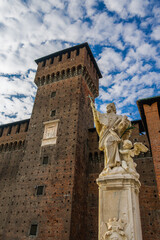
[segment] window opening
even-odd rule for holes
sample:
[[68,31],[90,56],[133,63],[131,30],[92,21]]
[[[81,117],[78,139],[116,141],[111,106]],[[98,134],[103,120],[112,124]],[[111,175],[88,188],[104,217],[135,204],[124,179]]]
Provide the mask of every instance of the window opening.
[[29,131],[28,130],[29,123],[28,121],[25,128],[25,132]]
[[70,52],[68,52],[68,54],[67,58],[70,58]]
[[55,97],[56,96],[56,92],[55,91],[51,93],[51,98]]
[[62,61],[62,55],[60,55],[59,58],[59,62]]
[[43,61],[42,67],[44,67],[46,65],[46,61]]
[[1,128],[0,131],[0,137],[2,137],[4,128]]
[[10,126],[8,130],[7,135],[10,135],[11,133],[12,126]]
[[37,229],[38,225],[36,224],[32,224],[30,230],[30,235],[35,236],[36,236],[37,232]]
[[52,110],[50,116],[53,117],[56,115],[56,110]]
[[53,64],[54,60],[54,58],[51,58],[50,64]]
[[44,186],[38,186],[37,189],[37,195],[43,195],[43,192]]
[[79,49],[78,47],[76,54],[77,57],[79,54]]
[[19,133],[20,131],[20,124],[18,124],[16,131],[16,133]]
[[44,156],[43,159],[43,164],[48,164],[48,156]]

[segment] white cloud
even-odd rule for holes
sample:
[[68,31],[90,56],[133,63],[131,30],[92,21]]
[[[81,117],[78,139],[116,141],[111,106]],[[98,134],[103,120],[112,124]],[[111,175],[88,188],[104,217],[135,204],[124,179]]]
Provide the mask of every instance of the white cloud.
[[68,12],[69,16],[75,20],[82,18],[85,12],[83,6],[85,2],[84,0],[78,1],[80,0],[70,0],[68,6]]
[[126,43],[126,44],[130,44],[136,47],[140,46],[143,43],[144,39],[144,33],[140,30],[138,28],[136,24],[134,23],[126,23],[126,25],[125,23],[123,27],[122,34],[123,38]]
[[30,71],[30,73],[24,73],[20,78],[15,76],[11,77],[0,76],[1,85],[0,92],[0,100],[1,104],[0,111],[0,124],[5,123],[13,121],[15,119],[9,118],[13,115],[19,120],[29,118],[32,110],[33,102],[33,98],[35,97],[36,91],[36,87],[33,83],[35,74],[35,72]]
[[139,15],[137,16],[144,17],[146,15],[147,9],[149,2],[148,0],[141,0],[143,1],[135,0],[130,0],[132,1],[124,0],[104,0],[104,2],[109,11],[112,11],[118,13],[120,17],[125,19],[126,18],[130,16]]
[[157,41],[160,40],[160,25],[159,25],[155,27],[154,26],[151,36],[152,38]]
[[128,8],[128,12],[129,10],[130,14],[135,15],[139,15],[137,16],[143,17],[145,16],[147,11],[147,7],[149,3],[149,1],[147,0],[140,1],[138,0],[132,0],[129,5]]
[[138,54],[139,55],[143,57],[149,58],[153,58],[157,55],[156,51],[156,47],[153,47],[151,44],[145,43],[143,44],[142,44],[138,47],[136,51]]
[[100,55],[100,60],[99,58],[98,63],[99,65],[101,70],[107,74],[107,73],[116,69],[121,69],[122,57],[121,53],[119,53],[115,51],[113,50],[115,49],[109,48],[104,48],[103,52]]
[[126,18],[128,14],[127,11],[128,0],[113,0],[115,1],[109,0],[104,0],[104,2],[106,6],[109,9],[107,10],[114,11],[119,14],[122,18]]
[[160,23],[160,7],[156,6],[153,7],[154,20],[155,22]]

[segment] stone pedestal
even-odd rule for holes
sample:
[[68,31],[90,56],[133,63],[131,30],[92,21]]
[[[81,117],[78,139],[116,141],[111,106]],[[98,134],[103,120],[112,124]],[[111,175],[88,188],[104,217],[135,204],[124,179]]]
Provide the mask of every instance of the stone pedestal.
[[109,175],[105,174],[100,174],[100,176],[97,180],[97,184],[99,185],[99,240],[142,240],[141,223],[140,219],[139,202],[139,193],[140,183],[138,179],[133,176],[129,174],[119,174],[114,174]]

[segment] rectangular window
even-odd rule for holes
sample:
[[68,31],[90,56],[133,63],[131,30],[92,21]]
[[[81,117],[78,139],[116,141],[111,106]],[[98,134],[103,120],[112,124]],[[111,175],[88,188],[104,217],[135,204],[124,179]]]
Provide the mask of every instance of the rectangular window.
[[70,56],[70,52],[69,51],[67,57],[69,60]]
[[43,195],[44,186],[37,186],[37,195]]
[[59,62],[62,61],[62,55],[60,55],[59,58]]
[[25,132],[27,132],[28,131],[29,123],[30,122],[26,123]]
[[43,156],[43,164],[48,164],[48,156]]
[[56,114],[56,110],[52,110],[50,114],[51,117],[54,117]]
[[76,56],[80,55],[79,54],[79,47],[76,52]]
[[31,236],[36,236],[37,232],[37,229],[38,225],[36,224],[31,224],[30,233]]
[[46,63],[46,61],[44,59],[42,66],[43,67],[45,67]]
[[55,97],[56,96],[56,92],[55,91],[51,93],[51,98]]

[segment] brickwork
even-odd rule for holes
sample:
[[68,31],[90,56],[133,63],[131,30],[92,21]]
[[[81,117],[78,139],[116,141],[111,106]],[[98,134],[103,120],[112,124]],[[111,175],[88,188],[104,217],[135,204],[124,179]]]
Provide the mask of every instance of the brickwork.
[[17,148],[18,146],[21,147],[21,145],[24,145],[26,136],[28,129],[29,123],[29,119],[27,120],[25,120],[17,122],[4,125],[0,126],[0,152],[3,151],[7,151],[9,148],[9,150]]
[[159,195],[160,198],[160,115],[159,115],[157,102],[156,102],[151,105],[152,106],[145,104],[143,106],[146,118],[148,129],[149,134],[149,138],[151,143],[152,152],[154,165],[156,176],[157,183]]

